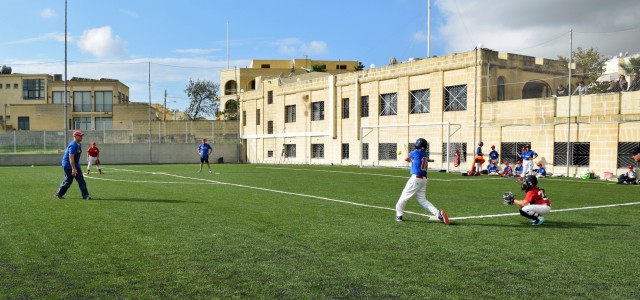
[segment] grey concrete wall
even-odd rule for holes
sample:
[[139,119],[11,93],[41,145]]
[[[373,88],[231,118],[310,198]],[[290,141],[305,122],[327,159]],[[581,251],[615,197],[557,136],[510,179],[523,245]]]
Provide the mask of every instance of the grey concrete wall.
[[[103,165],[118,164],[173,163],[199,163],[199,156],[197,150],[198,144],[151,144],[151,150],[148,144],[106,144],[97,146],[100,148],[100,157]],[[61,165],[62,154],[4,154],[0,156],[0,166],[55,165]],[[224,163],[239,163],[239,159],[240,145],[226,144],[212,144],[213,151],[210,157],[210,163],[217,163],[219,157],[223,157]],[[86,152],[88,145],[83,145],[83,158],[81,158],[81,163],[86,166]]]

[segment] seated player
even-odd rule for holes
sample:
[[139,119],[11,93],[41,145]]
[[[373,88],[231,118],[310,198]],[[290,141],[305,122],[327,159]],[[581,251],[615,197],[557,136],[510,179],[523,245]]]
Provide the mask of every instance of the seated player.
[[537,163],[538,169],[534,170],[534,175],[539,178],[543,178],[547,176],[547,174],[546,170],[543,166],[541,162],[539,162]]
[[503,170],[500,174],[500,176],[505,177],[514,177],[513,170],[509,164],[509,162],[505,160]]
[[488,175],[493,176],[497,176],[499,175],[499,171],[497,166],[495,162],[493,162],[487,166]]
[[522,161],[520,160],[518,160],[516,164],[516,166],[514,170],[515,172],[514,171],[515,176],[521,176],[521,175],[523,171]]
[[618,183],[616,184],[628,184],[637,185],[637,175],[633,167],[634,166],[629,166],[629,170],[618,177]]

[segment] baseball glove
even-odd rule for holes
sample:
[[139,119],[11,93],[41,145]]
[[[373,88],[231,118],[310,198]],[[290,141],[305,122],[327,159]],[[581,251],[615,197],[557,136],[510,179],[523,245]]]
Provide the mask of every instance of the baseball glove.
[[505,192],[503,195],[504,206],[505,205],[510,205],[514,204],[515,197],[513,193],[511,192]]

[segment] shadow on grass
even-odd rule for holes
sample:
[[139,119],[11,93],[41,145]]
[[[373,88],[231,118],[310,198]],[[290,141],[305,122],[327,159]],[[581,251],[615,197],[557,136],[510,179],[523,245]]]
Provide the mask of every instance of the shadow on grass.
[[[610,227],[627,227],[631,225],[626,224],[610,224],[596,223],[574,222],[550,221],[545,221],[543,225],[539,228],[567,228],[571,229],[578,228],[587,228]],[[526,223],[519,222],[511,224],[501,224],[481,223],[477,223],[460,221],[454,222],[452,221],[449,226],[479,226],[502,227],[534,227],[536,226],[531,226],[528,222]]]
[[90,201],[112,201],[133,202],[144,202],[165,203],[204,203],[202,202],[187,201],[179,200],[169,200],[159,199],[137,198],[104,198],[98,199],[94,198]]

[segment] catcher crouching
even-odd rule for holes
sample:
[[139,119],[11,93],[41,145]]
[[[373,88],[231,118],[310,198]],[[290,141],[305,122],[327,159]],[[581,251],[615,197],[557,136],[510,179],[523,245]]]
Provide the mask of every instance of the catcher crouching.
[[544,190],[538,187],[537,177],[533,175],[527,175],[521,187],[525,192],[525,198],[522,200],[515,200],[513,193],[509,192],[504,193],[503,198],[505,204],[509,205],[514,204],[521,207],[519,211],[522,216],[531,219],[531,225],[536,226],[542,225],[544,221],[544,215],[550,213],[551,209],[550,201],[546,195]]

